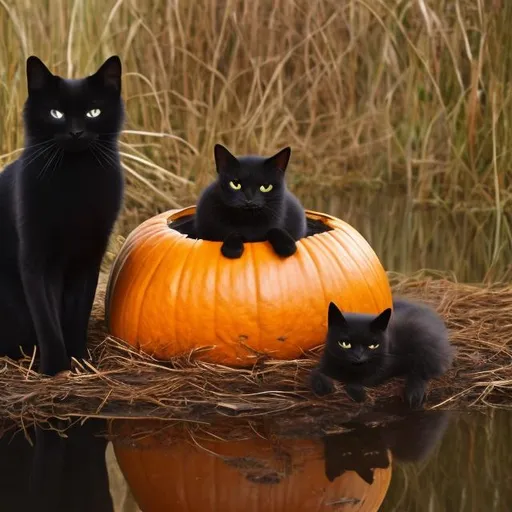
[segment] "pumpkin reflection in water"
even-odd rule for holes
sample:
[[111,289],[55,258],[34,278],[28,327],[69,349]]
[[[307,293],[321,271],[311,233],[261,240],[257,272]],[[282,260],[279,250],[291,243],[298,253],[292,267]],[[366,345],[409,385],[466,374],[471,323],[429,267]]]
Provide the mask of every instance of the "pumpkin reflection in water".
[[284,260],[274,253],[268,242],[247,243],[241,259],[231,260],[221,256],[221,243],[196,239],[185,235],[187,223],[193,226],[194,207],[162,213],[144,222],[129,235],[113,265],[107,292],[106,313],[109,332],[161,360],[188,354],[195,349],[211,347],[195,355],[206,361],[239,367],[251,366],[261,354],[278,359],[292,359],[300,357],[305,351],[323,343],[326,334],[328,303],[333,300],[343,311],[378,313],[391,306],[391,293],[386,274],[377,256],[363,237],[347,223],[328,215],[307,211],[310,233],[316,233],[297,242],[297,253]]
[[178,427],[169,427],[154,434],[148,434],[152,427],[136,428],[146,434],[129,439],[123,436],[133,434],[132,422],[115,422],[119,425],[113,430],[122,436],[114,440],[114,449],[120,467],[142,512],[315,512],[326,511],[377,512],[384,499],[391,480],[391,453],[384,451],[385,463],[373,470],[373,483],[368,483],[354,471],[338,472],[327,479],[323,439],[276,439],[272,441],[259,437],[228,442],[211,438],[194,437]]

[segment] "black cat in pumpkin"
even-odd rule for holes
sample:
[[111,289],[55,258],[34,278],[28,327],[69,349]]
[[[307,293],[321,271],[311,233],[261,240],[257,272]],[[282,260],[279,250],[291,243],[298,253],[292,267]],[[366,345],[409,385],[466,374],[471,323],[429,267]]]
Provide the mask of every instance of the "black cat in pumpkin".
[[234,157],[224,146],[217,144],[214,149],[218,178],[204,190],[198,202],[195,218],[195,227],[198,238],[222,242],[221,253],[228,258],[240,258],[244,250],[244,242],[259,242],[268,240],[277,254],[286,258],[296,252],[296,241],[306,236],[307,227],[305,211],[299,201],[286,187],[285,174],[291,154],[290,148],[285,148],[270,158],[255,156]]

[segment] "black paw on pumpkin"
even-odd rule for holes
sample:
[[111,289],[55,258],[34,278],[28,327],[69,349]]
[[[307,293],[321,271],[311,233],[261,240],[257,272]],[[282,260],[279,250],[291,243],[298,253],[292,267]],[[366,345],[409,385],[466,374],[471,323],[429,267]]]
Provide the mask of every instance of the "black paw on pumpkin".
[[273,249],[276,254],[282,257],[288,257],[294,254],[297,250],[296,243],[292,236],[286,231],[282,229],[278,228],[274,228],[269,230],[267,234],[267,238]]
[[231,259],[237,259],[241,257],[244,251],[244,247],[243,240],[241,236],[235,233],[228,235],[224,241],[221,247],[221,252],[224,257]]

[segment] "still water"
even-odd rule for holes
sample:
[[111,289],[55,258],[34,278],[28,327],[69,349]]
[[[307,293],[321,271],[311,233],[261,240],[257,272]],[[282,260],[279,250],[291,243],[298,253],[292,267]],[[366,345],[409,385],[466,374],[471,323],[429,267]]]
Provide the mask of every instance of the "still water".
[[[483,413],[429,412],[393,416],[385,421],[366,419],[364,423],[339,423],[319,419],[242,421],[231,419],[220,424],[173,424],[155,421],[118,421],[111,423],[90,420],[66,430],[63,437],[54,430],[29,428],[7,422],[1,423],[0,456],[0,512],[46,511],[61,512],[168,512],[176,511],[203,512],[400,511],[507,511],[512,509],[512,412],[495,410]],[[62,423],[55,422],[53,428],[62,428]]]

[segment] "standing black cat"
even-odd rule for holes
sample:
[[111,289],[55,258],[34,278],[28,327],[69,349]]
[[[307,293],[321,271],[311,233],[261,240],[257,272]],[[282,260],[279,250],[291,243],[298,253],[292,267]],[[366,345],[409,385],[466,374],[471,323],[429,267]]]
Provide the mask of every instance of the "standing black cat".
[[285,174],[291,152],[288,147],[269,158],[250,156],[237,158],[221,145],[217,144],[214,149],[218,179],[206,188],[199,200],[195,220],[197,236],[202,239],[223,242],[221,253],[228,258],[240,258],[244,249],[243,242],[255,242],[268,240],[277,254],[284,257],[290,256],[296,252],[296,241],[305,236],[307,227],[305,212],[298,199],[286,189]]
[[53,75],[37,57],[32,56],[26,61],[28,96],[24,109],[25,147],[19,159],[7,166],[0,177],[0,353],[14,358],[19,356],[19,347],[30,351],[37,342],[40,355],[40,372],[51,375],[70,368],[70,357],[82,358],[86,356],[87,329],[101,263],[112,228],[122,204],[123,179],[118,150],[118,138],[124,118],[124,109],[121,97],[121,62],[117,56],[110,57],[95,74],[82,79],[66,79]]
[[377,315],[342,313],[334,303],[330,303],[328,315],[328,332],[324,351],[318,368],[312,371],[311,384],[315,394],[322,395],[332,392],[334,388],[330,378],[343,382],[350,397],[359,402],[364,400],[365,396],[364,386],[375,386],[393,377],[406,376],[405,393],[405,400],[411,408],[419,407],[423,402],[428,381],[445,373],[452,364],[454,352],[448,338],[448,332],[442,319],[428,306],[396,298],[393,302],[393,316],[390,308]]

